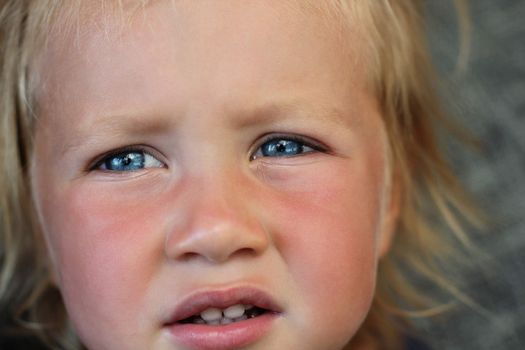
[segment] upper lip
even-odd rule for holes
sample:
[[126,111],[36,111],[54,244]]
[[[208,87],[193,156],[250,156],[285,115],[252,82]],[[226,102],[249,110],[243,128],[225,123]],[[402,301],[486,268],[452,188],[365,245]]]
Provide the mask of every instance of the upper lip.
[[185,297],[178,303],[170,318],[164,324],[169,325],[174,324],[195,315],[197,315],[205,310],[212,307],[222,309],[238,304],[251,305],[276,313],[282,312],[281,308],[270,294],[258,288],[252,287],[237,287],[228,289],[216,290],[205,290],[195,292]]

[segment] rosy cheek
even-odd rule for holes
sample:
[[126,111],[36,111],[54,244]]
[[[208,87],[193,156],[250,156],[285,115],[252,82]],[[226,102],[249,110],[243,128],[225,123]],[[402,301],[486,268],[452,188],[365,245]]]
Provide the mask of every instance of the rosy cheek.
[[155,202],[144,198],[141,202],[125,196],[120,197],[117,191],[101,191],[100,184],[85,184],[64,192],[57,192],[49,198],[55,198],[45,205],[48,231],[60,278],[60,285],[66,299],[66,303],[73,317],[90,318],[99,321],[108,316],[107,310],[112,310],[110,318],[119,313],[119,317],[138,312],[139,301],[145,296],[148,280],[154,273],[162,256],[158,238],[161,228],[156,224],[158,209]]
[[[375,277],[375,255],[376,233],[380,219],[380,199],[382,172],[381,161],[363,159],[355,162],[333,161],[329,167],[312,164],[306,177],[299,169],[274,177],[279,180],[269,215],[278,248],[287,261],[292,278],[297,280],[303,289],[300,293],[310,299],[304,301],[310,305],[317,305],[313,309],[331,313],[331,318],[335,317],[334,308],[346,309],[346,313],[341,313],[341,318],[348,314],[365,315],[372,297]],[[343,299],[352,300],[346,307],[339,305]]]

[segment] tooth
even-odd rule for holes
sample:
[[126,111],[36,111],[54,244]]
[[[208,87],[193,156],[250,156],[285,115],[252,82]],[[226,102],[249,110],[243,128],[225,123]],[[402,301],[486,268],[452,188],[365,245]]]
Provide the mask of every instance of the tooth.
[[241,315],[243,316],[234,319],[235,322],[246,320],[249,318],[245,315]]
[[220,322],[222,324],[229,324],[235,322],[232,319],[228,318],[222,318]]
[[206,324],[211,325],[218,325],[222,322],[219,320],[214,320],[212,321],[207,321]]
[[203,320],[207,322],[215,321],[219,321],[222,317],[222,312],[220,309],[214,308],[209,308],[205,310],[200,314],[200,315]]
[[224,316],[227,318],[231,319],[235,319],[240,317],[244,314],[245,310],[245,306],[238,304],[226,308],[223,312]]

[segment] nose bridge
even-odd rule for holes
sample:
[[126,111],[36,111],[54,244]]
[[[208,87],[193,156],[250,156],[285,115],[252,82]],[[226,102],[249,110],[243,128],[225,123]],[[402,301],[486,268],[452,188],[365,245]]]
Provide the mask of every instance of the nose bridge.
[[246,254],[255,256],[263,252],[268,244],[268,238],[262,224],[252,210],[251,200],[248,186],[244,185],[244,181],[231,169],[224,168],[211,170],[203,175],[194,177],[187,182],[182,207],[183,215],[177,215],[180,220],[168,231],[165,248],[166,254],[169,258],[178,260],[203,259],[217,263],[226,261],[236,255]]

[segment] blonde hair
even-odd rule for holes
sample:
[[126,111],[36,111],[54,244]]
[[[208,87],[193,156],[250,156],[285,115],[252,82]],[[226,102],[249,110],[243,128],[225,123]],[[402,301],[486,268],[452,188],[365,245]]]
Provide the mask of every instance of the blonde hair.
[[[399,324],[409,324],[412,316],[427,316],[437,314],[448,305],[426,296],[409,279],[414,274],[433,282],[451,295],[450,300],[470,301],[460,292],[439,267],[444,258],[461,256],[443,234],[447,227],[466,248],[471,244],[460,223],[459,217],[473,218],[461,190],[439,149],[436,134],[436,125],[446,125],[440,101],[436,93],[436,79],[425,43],[423,20],[423,2],[419,0],[404,1],[384,0],[360,2],[340,0],[334,2],[342,13],[346,12],[366,24],[365,34],[373,61],[370,70],[372,85],[381,107],[389,137],[395,180],[403,195],[396,237],[389,252],[379,263],[377,292],[366,323],[349,346],[351,348],[364,339],[373,339],[381,349],[401,349],[402,333],[408,331]],[[51,348],[78,349],[82,347],[70,325],[58,289],[51,282],[42,238],[38,231],[29,190],[28,167],[32,146],[32,126],[38,107],[32,99],[30,66],[31,60],[41,48],[58,12],[64,6],[60,0],[7,0],[0,3],[0,158],[3,170],[0,174],[0,316],[1,337],[19,333],[38,336]],[[435,225],[439,217],[441,225]]]
[[[480,216],[454,175],[450,166],[443,156],[438,143],[439,127],[458,136],[464,141],[471,141],[461,128],[448,118],[438,94],[440,87],[431,60],[425,38],[423,1],[400,1],[383,0],[370,2],[364,7],[361,2],[350,2],[346,4],[363,21],[368,24],[367,32],[374,62],[372,76],[375,92],[380,102],[383,116],[389,138],[394,165],[395,176],[402,193],[401,207],[396,236],[388,254],[380,262],[378,273],[378,283],[374,302],[361,336],[378,339],[379,349],[395,349],[402,348],[400,331],[408,333],[407,327],[413,318],[438,316],[459,301],[483,313],[482,309],[459,289],[455,282],[448,278],[443,267],[452,262],[459,266],[468,264],[470,258],[479,259],[484,255],[477,250],[463,228],[465,223],[481,226]],[[455,1],[460,20],[462,48],[457,67],[463,70],[468,52],[468,21],[466,3],[462,1]],[[430,282],[451,297],[439,301],[413,282],[414,275],[422,282]]]

